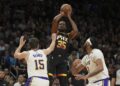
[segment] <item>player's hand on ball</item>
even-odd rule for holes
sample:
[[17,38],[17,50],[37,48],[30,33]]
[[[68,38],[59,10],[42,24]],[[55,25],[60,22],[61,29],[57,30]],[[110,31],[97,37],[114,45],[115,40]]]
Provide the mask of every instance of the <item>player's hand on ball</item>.
[[77,75],[74,75],[76,80],[79,80],[84,76],[80,74],[75,74]]
[[60,11],[60,13],[62,16],[66,16],[65,15],[64,11]]
[[75,74],[75,79],[78,80],[82,80],[80,79],[85,80],[89,77],[86,75],[77,74],[76,76]]
[[63,4],[60,9],[60,12],[64,12],[65,16],[68,16],[68,13],[70,16],[72,12],[72,8],[70,4]]
[[81,60],[79,59],[75,59],[72,64],[71,71],[73,75],[75,75],[79,73],[79,69],[75,67],[79,66],[77,65],[81,63]]
[[21,46],[25,46],[24,45],[26,41],[24,38],[24,36],[21,36],[20,39],[19,45]]

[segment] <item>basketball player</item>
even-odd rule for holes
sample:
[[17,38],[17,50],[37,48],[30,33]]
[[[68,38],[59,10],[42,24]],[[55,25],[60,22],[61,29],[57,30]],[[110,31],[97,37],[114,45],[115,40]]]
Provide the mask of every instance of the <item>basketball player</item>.
[[[94,38],[91,37],[87,39],[84,45],[84,49],[85,49],[87,53],[83,58],[80,64],[79,63],[75,69],[76,69],[78,73],[80,71],[85,67],[86,67],[88,71],[88,74],[84,76],[79,74],[77,74],[75,75],[77,80],[84,79],[84,80],[88,79],[89,82],[87,86],[110,86],[109,79],[108,70],[105,63],[104,56],[101,50],[99,49],[97,49],[97,44]],[[73,75],[74,75],[76,71],[74,69],[73,71]]]
[[[28,79],[25,86],[49,86],[48,74],[47,69],[47,59],[46,55],[50,54],[54,49],[56,40],[56,34],[54,30],[56,29],[54,28],[52,35],[52,41],[50,45],[47,49],[39,49],[39,40],[36,38],[30,38],[29,43],[31,49],[30,50],[21,52],[21,50],[24,45],[26,41],[24,38],[24,36],[21,36],[19,45],[14,54],[14,57],[20,60],[22,59],[26,60],[27,64]],[[52,23],[54,24],[53,27],[55,24],[56,22]]]
[[75,36],[76,38],[76,36],[78,32],[77,26],[71,17],[71,13],[68,13],[67,17],[70,22],[72,27],[72,31],[68,33],[66,33],[67,28],[66,23],[65,21],[59,19],[61,19],[64,15],[65,17],[64,12],[62,12],[56,16],[55,17],[54,19],[56,19],[58,24],[56,24],[56,28],[58,28],[57,38],[56,41],[56,45],[54,51],[52,52],[52,56],[49,60],[48,66],[49,74],[50,82],[50,86],[52,86],[53,81],[53,77],[55,76],[59,79],[60,85],[61,86],[68,86],[68,81],[67,74],[68,70],[67,61],[67,52],[69,41],[69,39],[73,39]]

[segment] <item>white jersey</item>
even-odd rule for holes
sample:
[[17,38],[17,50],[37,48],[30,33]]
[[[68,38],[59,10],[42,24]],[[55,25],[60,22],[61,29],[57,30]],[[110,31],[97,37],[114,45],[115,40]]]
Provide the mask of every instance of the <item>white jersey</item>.
[[17,82],[13,85],[16,86],[20,86],[23,85],[18,82]]
[[118,69],[116,73],[116,85],[120,85],[120,69]]
[[26,58],[27,64],[27,69],[28,77],[37,76],[48,77],[47,72],[48,74],[47,69],[47,58],[43,51],[42,50],[38,50],[34,51],[35,50],[31,50],[27,52],[29,52],[29,55],[27,59]]
[[103,71],[96,75],[92,77],[88,78],[89,82],[95,82],[95,81],[107,78],[109,78],[108,70],[105,63],[104,56],[101,50],[97,49],[93,49],[91,53],[88,55],[88,54],[83,57],[82,62],[83,65],[86,66],[87,69],[89,73],[93,72],[97,67],[96,63],[94,62],[98,59],[101,59],[103,64],[103,69],[104,67]]

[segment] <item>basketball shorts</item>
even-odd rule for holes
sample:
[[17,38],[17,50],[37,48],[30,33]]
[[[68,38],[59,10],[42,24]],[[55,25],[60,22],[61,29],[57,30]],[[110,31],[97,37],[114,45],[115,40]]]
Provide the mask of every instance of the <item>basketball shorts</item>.
[[28,78],[26,84],[25,82],[25,86],[49,86],[49,79],[46,77],[33,76],[33,77]]
[[[67,60],[63,58],[66,58],[64,57],[56,57],[58,56],[54,57],[52,58],[54,59],[50,58],[49,61],[48,66],[48,70],[49,74],[53,74],[54,76],[54,74],[57,75],[55,74],[60,75],[58,74],[65,76],[67,76],[68,71],[68,67]],[[56,60],[56,58],[57,58],[57,59]]]
[[107,77],[106,79],[102,79],[94,82],[93,83],[89,83],[85,86],[110,86],[110,81]]

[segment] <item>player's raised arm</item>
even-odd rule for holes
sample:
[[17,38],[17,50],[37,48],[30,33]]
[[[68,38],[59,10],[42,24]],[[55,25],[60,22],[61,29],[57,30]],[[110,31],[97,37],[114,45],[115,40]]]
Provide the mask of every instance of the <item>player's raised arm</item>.
[[55,16],[52,22],[52,30],[51,28],[52,36],[52,41],[49,47],[48,48],[43,50],[46,55],[50,54],[54,49],[56,40],[57,31],[59,20],[64,16],[64,12],[60,12],[59,14]]
[[59,21],[64,15],[64,12],[60,12],[60,14],[56,15],[53,20],[52,23],[52,31],[50,32],[54,33],[57,33],[57,29]]
[[25,59],[26,56],[27,58],[27,52],[23,51],[25,52],[21,52],[21,50],[24,45],[26,41],[25,39],[24,41],[24,36],[21,36],[18,48],[15,50],[14,57],[18,59]]
[[47,56],[49,54],[54,50],[56,41],[56,33],[52,33],[52,41],[49,47],[48,48],[43,50],[43,51]]
[[76,24],[72,18],[71,17],[71,11],[69,11],[67,15],[68,18],[71,24],[72,28],[72,30],[69,35],[70,35],[71,40],[72,39],[76,37],[78,33],[78,29]]

